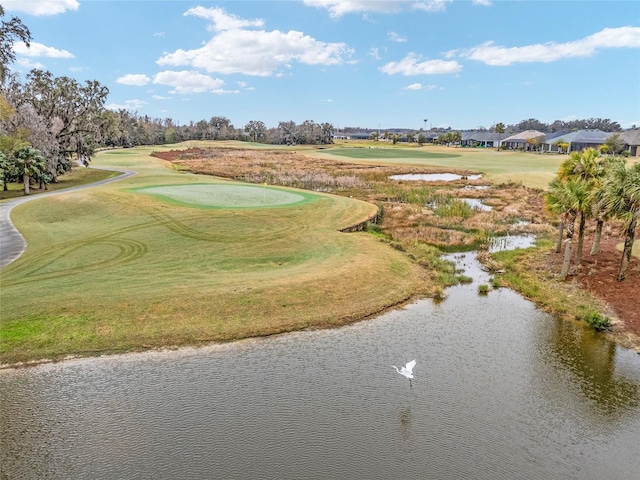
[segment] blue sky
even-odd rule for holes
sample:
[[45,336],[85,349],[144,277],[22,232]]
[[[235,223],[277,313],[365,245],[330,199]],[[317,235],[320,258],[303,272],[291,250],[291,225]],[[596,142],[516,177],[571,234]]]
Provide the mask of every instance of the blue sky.
[[218,116],[228,117],[237,128],[252,120],[261,120],[269,127],[276,127],[281,120],[331,122],[335,127],[406,128],[435,127],[469,128],[488,127],[497,122],[514,123],[533,117],[544,122],[594,117],[609,118],[626,127],[640,124],[640,1],[441,0],[395,1],[371,0],[229,1],[187,0],[0,0],[6,11],[4,20],[17,15],[32,31],[31,49],[16,44],[17,60],[11,70],[25,73],[33,67],[82,80],[97,80],[110,89],[108,108],[125,108],[155,118],[170,118],[180,124]]

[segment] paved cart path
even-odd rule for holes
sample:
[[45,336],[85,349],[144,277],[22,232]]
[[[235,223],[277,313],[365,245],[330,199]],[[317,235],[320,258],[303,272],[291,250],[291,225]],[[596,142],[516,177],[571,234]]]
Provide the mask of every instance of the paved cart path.
[[122,175],[89,184],[30,196],[26,196],[9,200],[0,204],[0,268],[10,264],[22,255],[26,248],[27,242],[11,221],[10,214],[14,207],[29,201],[53,195],[89,188],[123,179],[138,173],[135,171],[122,169],[91,166],[90,168],[120,172],[124,174]]

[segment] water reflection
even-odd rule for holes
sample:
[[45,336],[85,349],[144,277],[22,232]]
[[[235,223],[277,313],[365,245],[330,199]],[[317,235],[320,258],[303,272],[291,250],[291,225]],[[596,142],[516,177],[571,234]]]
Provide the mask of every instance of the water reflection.
[[462,202],[463,201],[473,208],[473,209],[481,211],[491,211],[492,207],[488,205],[484,204],[482,200],[474,198],[461,198]]
[[411,435],[411,430],[412,416],[411,407],[405,407],[400,409],[399,416],[401,431],[403,438],[407,438]]
[[[640,387],[633,375],[628,375],[621,366],[625,362],[620,362],[618,357],[625,354],[624,350],[617,348],[612,342],[603,342],[600,334],[578,323],[557,321],[546,332],[542,332],[541,343],[549,357],[549,362],[554,368],[552,378],[558,381],[551,384],[556,392],[558,388],[563,388],[575,396],[588,400],[585,405],[593,409],[590,417],[606,422],[618,419],[629,410],[640,406]],[[633,351],[625,353],[633,358]]]
[[394,175],[390,176],[390,179],[395,180],[422,181],[453,181],[463,179],[471,180],[475,180],[479,179],[483,176],[479,174],[467,175],[466,176],[457,174],[449,173],[434,173],[430,174],[404,174]]

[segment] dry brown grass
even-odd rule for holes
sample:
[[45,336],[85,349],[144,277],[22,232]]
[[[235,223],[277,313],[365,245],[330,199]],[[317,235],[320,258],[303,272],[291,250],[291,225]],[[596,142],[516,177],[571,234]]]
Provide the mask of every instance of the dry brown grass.
[[[384,213],[381,230],[395,240],[406,242],[421,241],[449,250],[471,248],[484,240],[487,234],[538,232],[548,230],[542,207],[542,193],[515,183],[500,185],[487,189],[474,189],[469,187],[486,184],[482,180],[445,182],[396,181],[388,179],[392,175],[414,173],[436,173],[444,171],[442,167],[361,164],[311,156],[289,151],[275,150],[242,150],[234,148],[200,148],[183,151],[158,153],[159,157],[173,162],[176,168],[243,181],[296,187],[354,197],[378,205]],[[494,209],[488,212],[474,211],[467,216],[439,215],[429,203],[432,199],[448,197],[457,198],[478,198]],[[468,170],[452,169],[445,170],[453,173],[470,174]]]

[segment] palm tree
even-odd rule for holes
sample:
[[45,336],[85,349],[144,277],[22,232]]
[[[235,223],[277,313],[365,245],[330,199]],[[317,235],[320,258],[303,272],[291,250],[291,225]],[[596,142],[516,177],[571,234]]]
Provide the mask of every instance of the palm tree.
[[31,177],[39,178],[46,170],[46,163],[39,150],[36,149],[30,146],[23,146],[16,150],[13,156],[19,173],[23,175],[24,193],[25,195],[29,195],[30,191],[29,190]]
[[555,253],[560,253],[562,245],[562,241],[565,224],[568,219],[567,208],[563,200],[562,189],[563,185],[559,178],[555,178],[549,185],[549,189],[544,198],[545,202],[545,207],[549,212],[558,216],[559,217],[557,243],[556,244]]
[[566,228],[566,234],[565,249],[560,277],[564,280],[568,274],[570,265],[572,245],[575,221],[582,206],[588,197],[588,188],[586,183],[573,179],[563,179],[558,177],[550,183],[549,190],[545,198],[545,203],[548,210],[555,213],[559,213],[563,215]]
[[616,156],[606,156],[603,161],[605,168],[603,168],[602,176],[598,178],[597,184],[592,192],[592,199],[593,211],[596,221],[596,227],[592,245],[590,255],[597,255],[600,251],[600,244],[604,222],[609,219],[610,215],[604,207],[604,202],[605,192],[602,184],[606,175],[606,168],[612,169],[614,163],[620,163],[624,164],[624,160],[620,157]]
[[628,167],[622,162],[615,162],[602,184],[602,207],[609,214],[623,220],[625,231],[625,239],[619,272],[617,277],[617,281],[624,281],[630,258],[635,235],[635,231],[640,215],[640,162]]
[[497,150],[499,150],[500,146],[500,141],[501,137],[500,137],[505,131],[505,127],[504,123],[500,122],[501,123],[497,123],[494,127],[494,131],[499,134],[498,135]]
[[579,219],[578,243],[576,253],[576,263],[580,265],[582,256],[585,230],[587,219],[592,216],[593,210],[593,196],[604,178],[606,165],[607,165],[606,157],[601,157],[596,149],[592,148],[587,148],[580,152],[576,151],[572,152],[569,156],[561,165],[558,174],[558,178],[566,180],[570,179],[583,183],[587,193],[587,196],[580,196],[575,198]]

